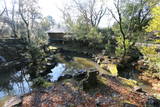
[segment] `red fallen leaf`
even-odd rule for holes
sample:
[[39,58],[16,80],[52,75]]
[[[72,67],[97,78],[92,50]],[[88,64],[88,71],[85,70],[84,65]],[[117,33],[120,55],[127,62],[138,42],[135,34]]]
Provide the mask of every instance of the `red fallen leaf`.
[[96,97],[101,97],[104,96],[100,93],[96,93]]

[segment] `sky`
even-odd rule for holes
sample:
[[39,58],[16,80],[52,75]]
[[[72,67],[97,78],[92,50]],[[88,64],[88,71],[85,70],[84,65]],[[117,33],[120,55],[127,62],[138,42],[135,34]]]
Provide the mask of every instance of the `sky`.
[[[49,16],[47,15],[53,16],[54,20],[55,18],[56,23],[61,24],[63,23],[62,11],[61,13],[60,9],[63,9],[66,4],[70,2],[70,0],[39,0],[39,5],[41,9],[41,11],[44,16]],[[108,17],[104,17],[101,22],[100,25],[100,27],[104,27],[112,25],[114,21],[113,20],[111,17],[107,18]],[[111,0],[108,2],[108,6],[111,6],[109,7],[113,6],[112,3],[113,0]]]
[[53,16],[53,17],[57,23],[59,23],[63,21],[62,14],[60,10],[61,9],[63,9],[64,5],[68,2],[70,1],[68,0],[39,0],[39,5],[41,9],[41,11],[44,16],[49,16],[47,15]]
[[[40,6],[40,11],[43,15],[44,16],[52,16],[56,23],[59,24],[63,24],[63,16],[61,11],[60,10],[60,9],[64,9],[65,5],[71,3],[71,0],[37,0],[39,1],[38,5]],[[113,21],[112,17],[105,17],[101,20],[100,27],[112,26],[110,25],[112,25],[114,21]],[[113,0],[105,0],[110,2],[107,3],[110,8],[112,8],[113,4]],[[13,0],[6,0],[7,6],[10,6],[11,5],[11,1]],[[3,0],[0,0],[0,4],[2,5],[1,7],[3,7],[3,5],[1,4],[5,4],[3,2]],[[85,1],[87,0],[83,0]]]

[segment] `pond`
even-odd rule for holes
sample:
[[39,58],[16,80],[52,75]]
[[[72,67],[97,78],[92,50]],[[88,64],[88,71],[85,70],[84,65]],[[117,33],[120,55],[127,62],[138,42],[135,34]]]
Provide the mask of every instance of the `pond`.
[[[7,96],[15,96],[13,95],[20,96],[30,92],[31,91],[40,87],[33,87],[35,79],[31,78],[32,74],[27,70],[27,66],[25,69],[25,67],[18,71],[15,70],[17,70],[16,67],[14,68],[7,69],[3,71],[0,71],[0,99],[2,99],[6,97]],[[60,79],[67,78],[71,78],[75,76],[86,72],[87,70],[88,69],[94,66],[87,62],[87,63],[83,60],[87,60],[89,59],[79,57],[72,59],[74,60],[66,61],[66,60],[56,63],[54,67],[50,69],[50,71],[49,72],[41,73],[42,74],[37,76],[39,77],[40,76],[44,79],[49,82],[55,82],[59,80]],[[95,63],[91,61],[92,64],[97,64]]]
[[12,72],[14,71],[3,72],[2,70],[0,73],[0,98],[4,97],[5,96],[21,95],[29,92],[30,90],[31,92],[31,87],[30,89],[31,83],[29,81],[29,76],[30,75],[26,74],[24,76],[23,71],[18,71],[14,73]]

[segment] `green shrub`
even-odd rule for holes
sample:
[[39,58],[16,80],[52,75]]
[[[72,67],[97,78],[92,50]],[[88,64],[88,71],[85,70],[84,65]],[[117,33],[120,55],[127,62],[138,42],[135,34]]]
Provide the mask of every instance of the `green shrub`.
[[155,46],[144,46],[139,48],[141,52],[142,53],[146,64],[149,65],[149,69],[151,72],[155,72],[153,71],[158,72],[160,71],[160,56],[158,52],[157,51],[157,47]]
[[33,80],[33,85],[31,86],[35,87],[39,87],[46,88],[52,85],[53,84],[47,81],[41,77],[39,77]]
[[[125,51],[123,44],[124,46],[123,42],[123,38],[120,36],[118,37],[116,37],[117,44],[116,51],[115,52],[116,56],[121,57],[124,55],[124,51]],[[132,42],[130,42],[127,38],[125,41],[126,51],[127,54],[129,51],[129,49],[132,44]]]

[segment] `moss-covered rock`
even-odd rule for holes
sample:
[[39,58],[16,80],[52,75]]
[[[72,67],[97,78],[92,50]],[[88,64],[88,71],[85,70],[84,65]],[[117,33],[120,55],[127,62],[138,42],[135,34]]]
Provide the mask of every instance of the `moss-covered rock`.
[[100,76],[102,74],[109,74],[109,72],[108,72],[102,68],[96,63],[86,58],[76,57],[74,57],[74,61],[78,63],[83,65],[85,68],[94,68],[98,71],[99,71]]
[[110,72],[112,76],[118,76],[118,74],[117,65],[115,64],[102,64],[104,63],[100,64],[100,67],[104,69],[105,70],[109,71]]
[[115,64],[107,64],[107,67],[110,72],[113,76],[118,76],[118,74],[117,65]]
[[121,83],[126,86],[133,87],[131,88],[138,87],[137,83],[138,85],[138,82],[137,81],[130,79],[123,78],[119,77],[120,81],[120,83]]

